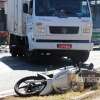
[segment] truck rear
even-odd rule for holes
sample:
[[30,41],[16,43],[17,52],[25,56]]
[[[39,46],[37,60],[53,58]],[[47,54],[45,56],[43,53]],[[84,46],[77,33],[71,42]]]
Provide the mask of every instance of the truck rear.
[[8,22],[9,26],[8,29],[11,33],[10,38],[10,51],[13,56],[20,56],[28,54],[37,55],[50,55],[60,56],[58,57],[66,56],[70,58],[74,61],[77,62],[81,61],[82,62],[86,61],[88,59],[89,53],[92,49],[93,44],[92,44],[91,40],[92,34],[92,19],[91,12],[88,0],[12,0],[8,0]]

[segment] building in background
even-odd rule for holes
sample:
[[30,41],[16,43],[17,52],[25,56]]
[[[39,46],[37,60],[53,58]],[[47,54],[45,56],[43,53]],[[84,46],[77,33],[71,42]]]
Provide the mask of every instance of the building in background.
[[100,46],[100,0],[90,0],[91,2],[90,1],[92,13],[93,23],[93,39],[92,39],[94,43],[95,44],[99,44]]
[[7,23],[6,19],[5,8],[5,4],[7,0],[0,0],[0,31],[5,31],[6,29],[6,21]]
[[4,8],[5,6],[5,2],[8,0],[0,0],[0,8]]
[[8,38],[7,25],[7,16],[5,7],[6,3],[7,0],[0,0],[0,45],[4,45],[6,42],[7,44]]

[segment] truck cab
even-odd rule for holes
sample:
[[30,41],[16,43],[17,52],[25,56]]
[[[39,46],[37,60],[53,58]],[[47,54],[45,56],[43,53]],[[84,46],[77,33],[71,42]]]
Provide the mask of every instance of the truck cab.
[[[35,54],[41,55],[42,54],[47,55],[45,54],[60,56],[58,57],[66,56],[72,59],[73,61],[78,62],[80,61],[83,62],[87,60],[89,55],[89,52],[92,50],[93,44],[91,41],[92,33],[92,19],[91,12],[88,0],[25,0],[28,2],[23,2],[22,5],[22,12],[23,18],[24,20],[22,25],[24,26],[22,34],[23,34],[24,41],[26,40],[28,41],[24,43],[23,46],[19,46],[20,44],[19,42],[16,46],[16,44],[13,44],[15,47],[13,48],[18,47],[20,50],[20,47],[26,48],[27,47],[27,51],[32,53]],[[11,44],[11,53],[15,51],[17,51],[12,49],[12,43]],[[23,38],[19,35],[19,38]],[[12,33],[13,35],[15,34],[13,33]]]

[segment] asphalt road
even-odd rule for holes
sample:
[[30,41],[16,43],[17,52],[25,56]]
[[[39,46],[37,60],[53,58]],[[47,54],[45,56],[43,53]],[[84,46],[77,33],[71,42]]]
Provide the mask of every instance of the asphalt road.
[[[31,62],[26,61],[24,58],[20,58],[16,57],[16,58],[11,57],[10,53],[1,52],[0,55],[0,97],[7,95],[12,94],[14,93],[13,89],[14,85],[17,81],[23,77],[33,75],[35,71],[36,72],[44,72],[46,70],[54,70],[60,67],[64,67],[63,66],[64,61],[56,59],[51,58],[50,60],[49,58],[49,61],[46,60],[48,59],[44,60],[44,62],[48,62],[46,65],[46,63],[44,64],[38,61],[39,65],[38,66],[35,62],[34,64]],[[91,62],[93,63],[95,68],[99,70],[100,64],[100,51],[92,51],[90,54],[90,56],[87,62],[85,63],[91,63]]]

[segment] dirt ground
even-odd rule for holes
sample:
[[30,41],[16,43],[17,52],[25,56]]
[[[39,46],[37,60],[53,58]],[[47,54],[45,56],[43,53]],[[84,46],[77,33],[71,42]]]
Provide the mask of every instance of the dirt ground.
[[[25,97],[13,96],[7,97],[0,99],[1,100],[72,100],[73,97],[73,99],[84,94],[86,94],[86,93],[91,91],[92,90],[88,89],[82,92],[78,92],[68,91],[66,93],[62,94],[52,94],[48,96],[39,96]],[[99,97],[100,93],[100,89],[96,89],[98,90],[94,90],[92,91],[97,91],[98,92],[93,95],[87,98],[81,100],[100,100],[100,95]],[[78,98],[78,100],[79,100],[79,99]]]

